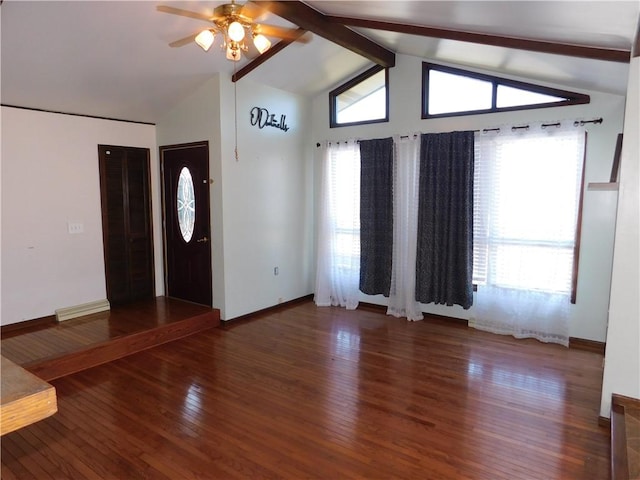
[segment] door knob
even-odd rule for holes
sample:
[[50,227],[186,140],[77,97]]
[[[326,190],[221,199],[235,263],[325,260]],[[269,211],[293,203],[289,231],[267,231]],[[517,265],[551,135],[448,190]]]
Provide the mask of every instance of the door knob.
[[197,240],[198,243],[205,243],[209,241],[208,236],[207,238],[206,236],[202,238]]

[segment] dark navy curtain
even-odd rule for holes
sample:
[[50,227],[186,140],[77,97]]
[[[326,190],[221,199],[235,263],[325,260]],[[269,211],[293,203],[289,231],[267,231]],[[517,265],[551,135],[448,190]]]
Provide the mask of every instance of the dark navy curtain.
[[474,133],[469,131],[421,135],[420,157],[417,258],[416,267],[416,298],[419,302],[449,305],[457,304],[468,310],[473,302],[472,268],[473,264],[473,221]]
[[378,294],[389,295],[391,279],[392,252],[393,244],[393,138],[389,138],[360,141],[361,171],[360,234],[361,253],[360,258],[360,281],[359,288],[363,293],[373,295]]

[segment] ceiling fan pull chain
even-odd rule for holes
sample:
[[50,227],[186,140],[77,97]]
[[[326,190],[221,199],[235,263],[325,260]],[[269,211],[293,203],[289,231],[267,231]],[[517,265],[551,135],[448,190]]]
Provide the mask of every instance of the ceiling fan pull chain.
[[[237,81],[234,81],[234,124],[235,146],[234,151],[236,163],[239,159],[238,154],[238,133],[237,110]],[[238,63],[234,62],[234,79],[235,77],[237,68],[237,64]]]

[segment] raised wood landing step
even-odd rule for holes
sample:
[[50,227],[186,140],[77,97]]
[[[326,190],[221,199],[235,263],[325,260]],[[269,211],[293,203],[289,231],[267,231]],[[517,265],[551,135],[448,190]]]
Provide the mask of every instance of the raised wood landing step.
[[1,341],[2,355],[44,380],[49,381],[127,356],[134,353],[196,333],[220,325],[220,310],[165,297],[114,307],[109,311],[81,317],[61,323],[51,322],[3,332]]
[[615,394],[612,397],[611,432],[611,458],[612,480],[640,480],[640,400]]
[[0,356],[1,385],[0,394],[0,435],[4,435],[41,420],[54,414],[57,410],[57,401],[55,388],[4,357]]

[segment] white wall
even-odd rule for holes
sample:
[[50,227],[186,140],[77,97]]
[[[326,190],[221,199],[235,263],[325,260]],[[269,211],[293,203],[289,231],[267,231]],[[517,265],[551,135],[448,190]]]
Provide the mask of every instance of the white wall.
[[[56,309],[104,299],[106,294],[99,182],[98,144],[132,146],[150,149],[152,183],[156,185],[158,176],[154,126],[26,110],[1,106],[2,125],[1,170],[2,301],[0,311],[2,325],[53,315]],[[153,223],[155,243],[156,293],[162,295],[161,255],[159,205],[154,191]],[[72,235],[68,233],[68,222],[83,223],[84,233]]]
[[[587,105],[455,117],[425,120],[421,119],[421,99],[422,59],[409,56],[397,55],[397,65],[390,70],[390,122],[384,123],[329,129],[328,92],[318,95],[313,102],[313,141],[379,138],[397,134],[440,132],[459,130],[473,130],[504,125],[522,124],[526,122],[604,118],[602,125],[589,125],[586,172],[586,182],[605,182],[609,180],[617,134],[623,131],[624,97],[592,92],[583,92],[591,95],[591,103]],[[573,306],[570,327],[570,336],[597,341],[605,342],[616,208],[616,193],[611,191],[585,191],[577,298],[577,304]],[[423,304],[423,311],[436,314],[467,319],[473,314],[473,308],[466,311],[459,307],[436,306]],[[362,301],[386,305],[386,299],[381,296],[363,296]],[[315,162],[317,182],[320,177],[318,157]],[[568,86],[548,85],[554,87],[572,89]]]
[[[235,158],[234,85],[226,76],[219,76],[209,82],[166,115],[157,125],[159,145],[210,140],[210,166],[214,183],[212,188],[213,288],[214,306],[221,309],[221,319],[227,320],[312,293],[311,279],[312,275],[313,189],[309,123],[309,102],[301,97],[243,79],[237,83],[237,119],[238,159]],[[271,127],[259,128],[250,124],[250,110],[255,106],[265,108],[278,117],[285,115],[290,128],[287,132]],[[274,276],[274,267],[278,267],[279,274]]]
[[[108,144],[150,148],[156,289],[157,296],[164,293],[159,162],[156,146],[208,140],[210,149],[210,176],[214,179],[211,194],[213,300],[223,319],[230,319],[312,293],[313,253],[313,184],[312,151],[309,130],[309,101],[301,97],[245,80],[238,82],[238,162],[234,157],[233,86],[229,78],[216,76],[170,111],[154,126],[2,107],[1,183],[2,187],[1,321],[3,325],[50,315],[57,309],[106,298],[97,144]],[[290,129],[286,132],[270,127],[260,129],[250,124],[249,110],[254,106],[263,107],[278,115],[285,114]],[[68,234],[68,222],[83,223],[84,233],[75,235]]]
[[640,57],[636,57],[631,60],[626,109],[623,146],[621,158],[618,209],[616,228],[608,329],[600,415],[604,417],[610,417],[611,395],[616,393],[640,399],[640,238],[639,234],[640,214],[640,141],[638,135],[640,128]]
[[[224,188],[224,237],[226,309],[224,319],[230,319],[312,293],[313,260],[313,206],[312,146],[309,131],[309,101],[299,96],[243,79],[237,82],[238,160],[234,154],[235,143],[231,120],[234,107],[234,87],[230,81],[221,81],[221,96],[223,119],[222,165]],[[253,107],[265,108],[278,119],[285,114],[288,131],[266,126],[261,129],[250,123],[250,112]],[[279,275],[274,275],[274,267],[279,269]]]

